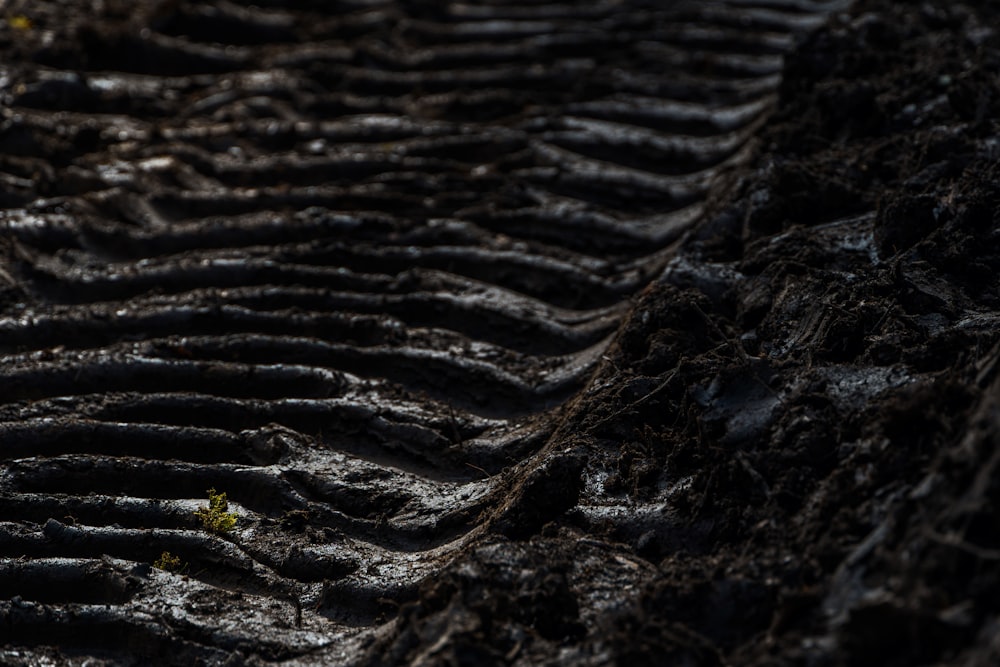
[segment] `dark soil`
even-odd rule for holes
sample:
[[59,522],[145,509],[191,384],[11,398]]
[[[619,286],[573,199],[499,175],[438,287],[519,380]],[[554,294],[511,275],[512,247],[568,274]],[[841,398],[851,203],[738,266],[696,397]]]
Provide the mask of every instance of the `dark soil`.
[[[947,5],[860,0],[847,9],[814,3],[599,3],[583,6],[385,2],[129,3],[108,1],[85,11],[72,3],[9,3],[0,41],[6,60],[0,151],[0,446],[0,661],[5,664],[702,665],[992,665],[1000,662],[1000,2]],[[197,517],[210,488],[226,492],[237,528],[214,532]]]
[[[412,641],[448,618],[471,618],[433,664],[472,664],[472,657],[529,664],[838,665],[995,664],[1000,658],[998,463],[1000,239],[999,49],[997,4],[940,6],[864,1],[804,42],[789,59],[777,111],[762,133],[764,145],[752,170],[738,176],[734,198],[691,233],[662,277],[642,294],[590,388],[579,398],[549,446],[586,460],[578,504],[525,543],[486,546],[423,590],[421,600],[404,614],[394,646]],[[632,566],[626,584],[611,585],[615,601],[581,637],[572,626],[607,593],[598,582],[638,556],[656,569]],[[548,619],[566,627],[556,639],[541,631],[535,619],[540,590],[549,590]],[[596,576],[581,566],[598,542],[609,571]],[[558,505],[566,485],[553,485],[551,499],[531,505]],[[504,568],[495,572],[498,549],[510,554]],[[526,553],[537,563],[523,584]],[[557,595],[566,580],[575,598]]]

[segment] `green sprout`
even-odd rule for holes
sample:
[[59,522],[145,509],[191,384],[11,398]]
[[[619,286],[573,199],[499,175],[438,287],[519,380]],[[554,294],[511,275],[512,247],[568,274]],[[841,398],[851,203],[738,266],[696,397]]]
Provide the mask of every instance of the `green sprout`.
[[225,492],[219,493],[213,488],[208,490],[209,503],[207,507],[199,508],[194,514],[201,520],[204,530],[218,534],[226,534],[233,530],[237,522],[237,515],[228,511],[227,497]]
[[19,14],[8,18],[7,22],[10,27],[16,30],[23,31],[31,30],[34,26],[30,18]]
[[176,556],[167,551],[163,551],[159,558],[153,563],[153,567],[169,572],[176,572],[182,569],[184,566],[179,557]]

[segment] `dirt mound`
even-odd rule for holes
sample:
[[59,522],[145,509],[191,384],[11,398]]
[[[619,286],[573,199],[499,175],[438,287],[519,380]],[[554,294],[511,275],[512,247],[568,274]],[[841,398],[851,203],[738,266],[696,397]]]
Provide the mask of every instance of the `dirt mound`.
[[[641,295],[593,383],[578,400],[550,445],[586,459],[578,505],[529,542],[503,546],[521,573],[524,549],[536,553],[533,582],[600,543],[609,568],[569,582],[577,605],[552,601],[552,618],[588,619],[587,610],[602,610],[583,638],[568,632],[554,643],[507,606],[524,591],[505,592],[484,610],[485,596],[474,596],[496,574],[470,578],[464,560],[447,581],[456,591],[442,604],[439,585],[427,591],[400,631],[410,637],[444,618],[488,618],[496,632],[451,626],[462,640],[491,646],[495,662],[599,664],[796,664],[829,665],[992,664],[997,661],[997,458],[1000,337],[996,328],[998,283],[997,51],[996,5],[937,7],[864,1],[807,40],[789,59],[775,116],[764,129],[755,168],[739,176],[735,195],[693,231],[658,281]],[[429,664],[465,664],[457,651]]]

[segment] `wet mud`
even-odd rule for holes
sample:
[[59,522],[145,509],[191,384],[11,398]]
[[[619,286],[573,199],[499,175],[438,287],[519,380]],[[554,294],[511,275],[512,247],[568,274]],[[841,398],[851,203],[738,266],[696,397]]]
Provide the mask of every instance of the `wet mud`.
[[998,391],[1000,281],[997,5],[786,0],[655,3],[625,0],[586,4],[391,2],[10,2],[3,6],[0,148],[0,657],[5,664],[580,665],[992,665],[999,659]]

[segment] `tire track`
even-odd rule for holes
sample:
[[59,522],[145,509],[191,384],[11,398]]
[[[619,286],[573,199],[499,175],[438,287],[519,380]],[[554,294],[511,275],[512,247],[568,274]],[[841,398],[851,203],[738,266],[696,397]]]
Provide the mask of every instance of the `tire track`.
[[[668,264],[674,243],[700,219],[707,198],[748,159],[794,38],[843,3],[738,0],[706,3],[498,3],[302,2],[164,2],[137,9],[109,2],[97,23],[42,2],[32,14],[58,36],[7,70],[0,147],[3,309],[0,319],[0,499],[0,590],[12,593],[2,607],[2,641],[34,652],[54,644],[68,654],[138,662],[161,653],[134,654],[138,639],[184,663],[215,660],[249,641],[264,660],[288,660],[338,642],[349,648],[393,616],[419,584],[483,534],[487,511],[505,502],[507,470],[532,465],[561,405],[585,386],[633,296]],[[209,487],[226,491],[239,523],[231,534],[202,531],[194,514]],[[165,551],[187,563],[181,574],[149,567]]]

